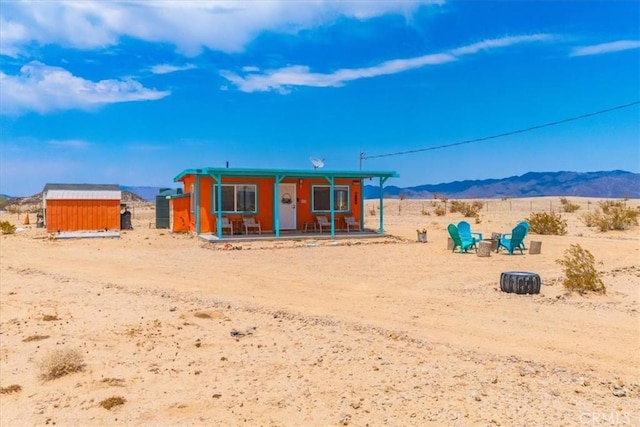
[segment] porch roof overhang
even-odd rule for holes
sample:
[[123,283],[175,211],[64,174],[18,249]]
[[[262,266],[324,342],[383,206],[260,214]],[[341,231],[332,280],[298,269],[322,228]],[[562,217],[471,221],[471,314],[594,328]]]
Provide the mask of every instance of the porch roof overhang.
[[400,176],[394,171],[365,171],[359,170],[355,171],[351,170],[326,170],[322,169],[310,170],[284,169],[264,169],[242,168],[212,168],[186,169],[179,174],[174,178],[174,182],[181,181],[183,177],[188,175],[238,177],[281,177],[304,178],[324,178],[331,177],[335,178],[362,179],[378,177],[381,178],[396,178]]

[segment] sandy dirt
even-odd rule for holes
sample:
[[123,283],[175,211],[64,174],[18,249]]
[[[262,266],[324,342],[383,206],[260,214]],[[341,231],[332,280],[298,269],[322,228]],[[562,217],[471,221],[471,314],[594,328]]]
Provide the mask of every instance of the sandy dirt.
[[[133,216],[134,228],[113,239],[51,239],[44,230],[22,224],[24,215],[2,214],[0,219],[12,221],[23,230],[0,238],[0,421],[1,426],[207,425],[308,426],[446,426],[640,425],[640,229],[602,233],[586,227],[579,217],[599,200],[573,198],[581,207],[577,212],[561,214],[568,222],[567,236],[528,235],[527,242],[542,241],[542,254],[507,255],[504,251],[487,257],[448,251],[446,225],[465,219],[458,213],[435,216],[436,200],[386,200],[384,212],[386,238],[233,243],[228,251],[223,244],[206,243],[195,237],[153,228],[154,209],[138,207]],[[560,208],[558,198],[490,200],[471,227],[488,237],[493,232],[508,232],[531,213]],[[606,295],[569,294],[562,286],[563,268],[556,262],[574,242],[593,253],[607,289]],[[500,292],[499,279],[502,271],[536,272],[543,278],[540,295],[519,295]],[[47,356],[67,349],[81,352],[81,370],[55,379],[45,380]],[[377,228],[380,213],[377,200],[366,202],[366,226]],[[428,243],[417,243],[416,228],[427,228]],[[106,409],[103,401],[122,403]]]

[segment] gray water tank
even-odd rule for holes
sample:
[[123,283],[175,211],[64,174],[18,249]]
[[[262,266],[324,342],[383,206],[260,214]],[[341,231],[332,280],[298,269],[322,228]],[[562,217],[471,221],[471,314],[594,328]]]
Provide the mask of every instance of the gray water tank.
[[156,229],[170,229],[170,201],[168,197],[178,194],[182,194],[182,189],[171,189],[161,188],[156,198]]

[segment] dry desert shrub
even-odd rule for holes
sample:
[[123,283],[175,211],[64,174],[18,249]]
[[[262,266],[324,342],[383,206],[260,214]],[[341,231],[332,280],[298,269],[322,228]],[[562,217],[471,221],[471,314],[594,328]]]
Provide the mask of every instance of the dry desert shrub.
[[77,349],[55,349],[47,354],[40,363],[41,378],[46,381],[56,379],[72,373],[78,372],[83,370],[85,365],[82,354]]
[[563,211],[567,213],[571,213],[577,211],[580,207],[579,205],[571,202],[565,197],[560,198],[560,200],[562,207]]
[[625,230],[634,225],[638,225],[638,216],[640,216],[640,211],[626,206],[624,202],[620,201],[608,201],[599,202],[600,210],[585,213],[582,217],[582,221],[589,227],[597,227],[602,233],[610,230]]
[[484,203],[480,201],[475,201],[471,203],[467,202],[457,201],[451,201],[450,209],[449,209],[451,213],[459,212],[465,217],[477,217],[480,210],[484,207]]
[[14,225],[7,221],[0,221],[0,233],[3,234],[14,234],[16,229]]
[[532,233],[544,235],[565,235],[567,232],[567,221],[562,219],[560,214],[542,212],[538,213],[532,213],[527,220],[530,226],[530,232]]
[[115,407],[118,406],[123,405],[126,401],[126,399],[120,396],[114,396],[106,399],[100,402],[100,406],[108,410],[110,410]]
[[563,286],[570,291],[576,291],[581,294],[592,292],[606,294],[606,288],[595,266],[595,259],[591,252],[583,248],[578,244],[572,244],[565,254],[564,259],[555,261],[564,267],[564,271],[566,278],[563,282]]
[[55,315],[44,315],[43,317],[43,321],[55,321],[60,319]]
[[10,394],[14,393],[19,392],[23,389],[22,388],[20,385],[14,384],[7,387],[0,387],[0,394]]

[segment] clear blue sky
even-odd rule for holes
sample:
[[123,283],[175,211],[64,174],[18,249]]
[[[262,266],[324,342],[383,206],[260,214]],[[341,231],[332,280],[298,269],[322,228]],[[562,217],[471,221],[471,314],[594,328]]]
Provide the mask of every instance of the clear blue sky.
[[18,196],[38,193],[47,182],[114,183],[125,185],[173,186],[173,177],[188,167],[238,167],[311,169],[310,156],[324,158],[327,170],[359,169],[359,152],[367,153],[362,169],[396,171],[402,176],[387,183],[405,187],[470,179],[501,178],[533,171],[589,171],[621,169],[640,173],[640,110],[638,106],[517,135],[449,148],[390,157],[373,157],[381,154],[438,146],[520,129],[640,100],[640,3],[636,1],[230,1],[147,1],[133,2],[73,1],[3,1],[0,5],[0,193]]

